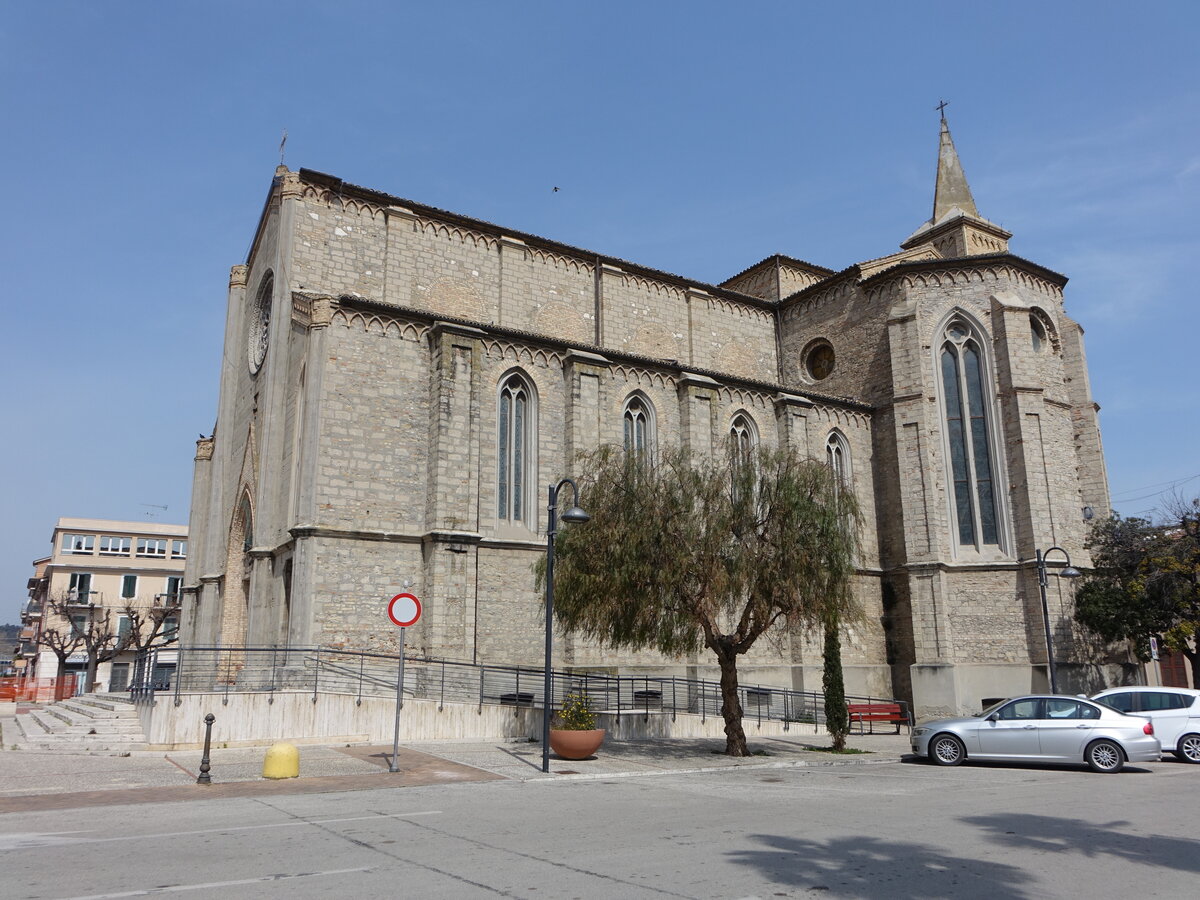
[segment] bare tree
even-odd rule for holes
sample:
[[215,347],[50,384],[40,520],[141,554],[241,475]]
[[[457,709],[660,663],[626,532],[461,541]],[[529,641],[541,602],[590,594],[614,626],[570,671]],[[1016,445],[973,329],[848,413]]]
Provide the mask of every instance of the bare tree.
[[53,652],[57,659],[56,684],[56,699],[61,699],[59,694],[66,669],[68,658],[76,653],[82,645],[82,635],[76,630],[69,616],[64,616],[58,611],[66,605],[66,598],[54,599],[47,597],[43,609],[44,622],[49,622],[53,614],[55,623],[52,627],[44,624],[35,642]]
[[81,649],[87,654],[84,692],[94,691],[98,664],[111,660],[128,647],[128,635],[121,635],[114,629],[111,610],[91,604],[78,602],[74,595],[69,593],[46,598],[45,615],[54,617],[55,627],[44,628],[38,642],[51,649],[58,658],[58,677],[62,678],[65,672],[67,658]]
[[127,633],[127,647],[141,653],[152,647],[160,636],[167,637],[164,627],[168,619],[178,614],[180,607],[177,601],[167,595],[162,595],[171,602],[159,603],[149,607],[136,606],[131,603],[124,607],[123,614],[130,620]]

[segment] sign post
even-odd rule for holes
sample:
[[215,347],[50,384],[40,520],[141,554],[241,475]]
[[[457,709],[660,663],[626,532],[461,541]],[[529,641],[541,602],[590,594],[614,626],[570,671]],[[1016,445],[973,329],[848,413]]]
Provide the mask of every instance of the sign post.
[[398,673],[397,677],[396,700],[393,750],[389,772],[394,773],[399,772],[398,761],[398,753],[400,718],[400,713],[403,703],[404,659],[404,649],[406,628],[416,623],[421,616],[422,606],[417,597],[408,593],[399,593],[390,600],[387,611],[389,619],[400,628]]

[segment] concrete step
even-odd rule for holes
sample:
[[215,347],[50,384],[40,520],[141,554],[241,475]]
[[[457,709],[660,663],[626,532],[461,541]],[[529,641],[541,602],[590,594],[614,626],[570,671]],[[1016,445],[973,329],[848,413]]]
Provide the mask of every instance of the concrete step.
[[68,711],[75,716],[80,717],[85,717],[89,719],[107,715],[107,711],[101,710],[93,706],[83,704],[74,699],[68,699],[54,704],[54,708],[64,711]]
[[30,712],[17,714],[15,719],[18,731],[18,741],[36,739],[50,733],[43,723]]
[[135,725],[129,726],[116,726],[101,723],[93,726],[72,726],[62,729],[58,729],[54,733],[66,736],[119,735],[135,738],[141,735],[141,728]]
[[[79,714],[74,712],[67,706],[61,705],[56,703],[47,706],[42,712],[49,718],[57,721],[53,726],[54,730],[58,730],[62,725],[69,726],[83,723],[84,717]],[[87,721],[90,721],[90,717],[87,717]]]
[[63,724],[55,727],[51,730],[82,734],[140,731],[140,723],[135,714],[129,717],[110,715],[100,716],[82,712],[71,706],[63,704],[55,704],[44,711]]
[[18,732],[16,746],[20,749],[88,753],[122,753],[146,749],[146,742],[136,710],[131,704],[103,698],[77,697],[33,708],[17,716]]
[[147,750],[147,746],[144,742],[136,743],[110,741],[89,743],[84,744],[77,741],[65,743],[42,740],[22,742],[16,745],[15,752],[30,751],[60,755],[85,755],[118,756],[129,755],[134,752]]
[[110,752],[128,752],[145,750],[149,748],[146,742],[126,735],[35,735],[31,737],[22,737],[9,746],[16,750],[56,751],[64,753],[89,753],[97,751]]
[[136,710],[128,696],[123,694],[86,694],[71,699],[77,706],[95,710],[101,710],[111,713],[136,716]]
[[36,731],[37,728],[43,733],[54,733],[61,724],[57,718],[49,714],[45,709],[37,708],[33,708],[26,715],[26,721],[30,723]]

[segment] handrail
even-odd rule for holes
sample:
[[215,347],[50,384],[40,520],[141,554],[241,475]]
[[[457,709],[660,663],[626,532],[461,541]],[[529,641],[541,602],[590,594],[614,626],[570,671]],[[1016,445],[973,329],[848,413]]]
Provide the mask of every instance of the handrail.
[[[135,665],[130,690],[135,702],[152,702],[156,690],[172,689],[178,706],[181,693],[220,692],[226,694],[250,692],[307,691],[315,704],[321,694],[350,694],[361,704],[363,697],[395,697],[398,659],[395,654],[332,648],[181,646],[172,685],[153,683],[154,660],[149,653]],[[652,713],[673,716],[687,712],[706,717],[721,714],[721,683],[675,676],[613,675],[578,668],[551,671],[550,708],[560,706],[567,692],[587,692],[597,712],[641,715],[646,721]],[[516,716],[522,708],[546,708],[543,670],[538,667],[475,663],[405,654],[403,696],[437,702],[441,711],[447,702],[511,706]],[[739,697],[746,720],[822,725],[825,721],[823,693],[756,683],[739,684]],[[847,702],[896,703],[907,713],[908,703],[894,698],[848,695]]]

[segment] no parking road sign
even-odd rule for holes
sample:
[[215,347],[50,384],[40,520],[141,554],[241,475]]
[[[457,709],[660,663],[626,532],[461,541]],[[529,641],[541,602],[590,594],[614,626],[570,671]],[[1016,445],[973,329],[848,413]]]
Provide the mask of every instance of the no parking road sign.
[[389,772],[398,772],[398,752],[400,711],[403,704],[404,667],[404,647],[405,629],[415,624],[420,618],[422,610],[421,604],[417,597],[409,593],[399,593],[389,601],[387,613],[391,621],[401,629],[399,643],[395,722],[392,759],[389,768]]
[[419,619],[422,612],[422,606],[417,597],[409,593],[400,593],[393,597],[388,605],[388,616],[394,624],[402,628],[413,626]]

